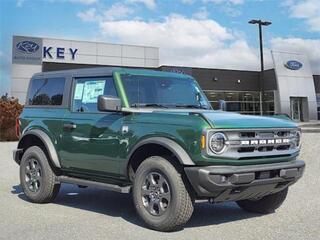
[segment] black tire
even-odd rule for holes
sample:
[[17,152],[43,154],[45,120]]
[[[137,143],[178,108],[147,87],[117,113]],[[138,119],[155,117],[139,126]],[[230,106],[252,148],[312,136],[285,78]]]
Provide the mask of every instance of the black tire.
[[[143,161],[136,171],[133,189],[133,198],[136,210],[141,219],[146,223],[149,228],[160,231],[171,231],[176,230],[184,226],[185,224],[190,218],[193,212],[193,201],[184,183],[181,175],[169,161],[162,157],[158,156],[152,156]],[[153,181],[154,185],[158,184],[159,188],[158,195],[158,200],[153,197],[156,193],[151,190],[153,184],[149,184],[149,191],[146,186]],[[147,179],[154,179],[150,181]]]
[[32,146],[26,150],[22,157],[20,165],[20,184],[25,194],[30,201],[36,203],[45,203],[52,202],[58,194],[60,188],[60,184],[56,183],[55,179],[56,177],[50,166],[47,158],[45,154],[42,149],[37,146]]
[[257,213],[266,214],[274,212],[277,208],[279,208],[286,198],[288,192],[288,188],[285,188],[285,189],[273,194],[268,195],[258,200],[243,200],[237,201],[237,204],[243,209],[249,212]]

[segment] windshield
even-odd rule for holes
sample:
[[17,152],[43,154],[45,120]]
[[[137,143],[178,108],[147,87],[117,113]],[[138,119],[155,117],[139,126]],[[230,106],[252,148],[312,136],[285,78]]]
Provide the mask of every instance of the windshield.
[[130,107],[145,107],[180,108],[196,108],[211,109],[211,107],[203,93],[194,79],[190,78],[182,78],[164,77],[152,76],[130,75],[120,75],[126,92]]

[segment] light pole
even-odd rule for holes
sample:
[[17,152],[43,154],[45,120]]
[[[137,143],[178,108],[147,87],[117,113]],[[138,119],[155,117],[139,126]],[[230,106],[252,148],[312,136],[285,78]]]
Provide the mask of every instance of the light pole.
[[262,103],[261,108],[261,112],[262,116],[265,112],[264,109],[264,90],[265,92],[264,85],[264,68],[263,51],[263,47],[262,30],[262,26],[267,26],[272,24],[272,23],[268,21],[256,20],[253,19],[248,22],[250,24],[258,24],[259,28],[259,33],[260,51],[260,57],[261,67],[260,78],[260,82],[261,98]]

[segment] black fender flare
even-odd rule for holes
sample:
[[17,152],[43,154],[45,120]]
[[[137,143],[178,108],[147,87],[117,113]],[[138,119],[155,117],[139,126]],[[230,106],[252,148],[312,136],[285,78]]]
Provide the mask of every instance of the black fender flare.
[[164,137],[151,137],[141,141],[137,144],[135,146],[131,151],[128,159],[131,159],[132,156],[137,149],[142,146],[148,144],[157,144],[162,146],[166,148],[172,152],[177,158],[182,165],[192,166],[195,165],[195,164],[190,157],[186,151],[176,142],[168,138]]
[[21,143],[25,137],[32,135],[33,135],[39,138],[42,142],[46,148],[47,151],[50,159],[49,159],[55,167],[60,168],[62,168],[61,167],[57,152],[51,139],[45,132],[39,129],[31,129],[33,130],[26,131],[22,136],[19,141],[18,145],[18,149],[22,148],[21,147]]

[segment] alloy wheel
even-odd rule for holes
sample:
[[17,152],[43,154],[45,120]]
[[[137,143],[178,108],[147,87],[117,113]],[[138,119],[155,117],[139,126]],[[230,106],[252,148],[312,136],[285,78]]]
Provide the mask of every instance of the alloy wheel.
[[33,192],[38,192],[42,183],[42,171],[41,167],[39,163],[36,159],[32,158],[30,158],[29,160],[28,158],[25,168],[25,179],[28,189]]
[[161,173],[157,172],[151,172],[147,174],[142,185],[141,194],[143,204],[145,208],[151,215],[158,216],[163,215],[169,207],[171,199],[171,192],[170,187],[165,177]]

